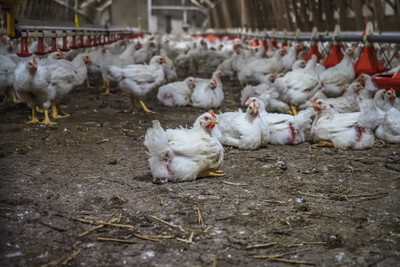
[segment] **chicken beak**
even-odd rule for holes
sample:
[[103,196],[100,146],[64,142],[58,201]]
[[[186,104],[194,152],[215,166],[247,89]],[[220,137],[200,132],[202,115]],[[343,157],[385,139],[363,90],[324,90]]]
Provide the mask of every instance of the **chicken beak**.
[[396,97],[396,93],[394,89],[392,88],[390,88],[391,93],[392,91],[392,96],[389,98],[393,101]]
[[217,118],[213,119],[209,122],[212,124],[219,124],[219,122]]
[[309,107],[315,108],[316,106],[316,104],[315,103],[311,103]]
[[254,106],[253,105],[251,114],[253,115],[257,115],[258,114],[258,110],[256,106]]

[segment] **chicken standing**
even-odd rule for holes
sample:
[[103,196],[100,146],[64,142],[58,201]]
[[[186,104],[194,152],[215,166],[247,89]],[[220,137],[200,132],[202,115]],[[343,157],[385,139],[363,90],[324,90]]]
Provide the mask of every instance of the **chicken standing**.
[[56,91],[49,87],[50,79],[50,73],[44,61],[37,62],[34,57],[27,62],[22,62],[18,64],[15,70],[15,78],[14,89],[19,99],[30,107],[32,111],[32,117],[30,121],[25,122],[29,124],[34,123],[39,123],[39,120],[37,116],[37,109],[41,109],[44,110],[45,118],[41,123],[47,125],[56,124],[49,119],[48,110],[50,106],[50,100],[54,98]]
[[268,125],[264,119],[265,108],[263,102],[255,97],[250,97],[245,104],[249,106],[244,114],[241,110],[234,112],[227,112],[218,116],[219,124],[213,129],[212,134],[224,145],[232,146],[241,149],[254,150],[260,147],[267,146],[270,136]]
[[183,81],[175,82],[164,85],[159,87],[157,96],[158,100],[166,106],[186,106],[190,104],[190,100],[192,92],[196,84],[196,80],[192,77],[188,77]]
[[16,63],[7,56],[5,55],[0,55],[0,95],[5,97],[4,98],[3,104],[4,104],[10,91],[12,90],[14,82],[14,71],[16,67]]
[[164,56],[155,56],[150,60],[150,64],[148,65],[135,64],[126,66],[125,68],[121,68],[116,66],[110,66],[109,70],[114,80],[115,80],[119,83],[119,87],[130,96],[131,106],[133,109],[136,101],[138,101],[143,110],[147,113],[156,113],[148,109],[142,100],[142,98],[154,88],[158,86],[163,82],[164,78],[164,72],[162,64],[166,63]]
[[56,119],[60,118],[64,118],[70,116],[69,114],[64,112],[60,110],[60,102],[63,97],[76,87],[82,84],[86,81],[87,77],[87,69],[86,64],[91,62],[90,57],[86,54],[79,54],[74,58],[72,62],[63,59],[59,59],[49,64],[48,68],[51,73],[50,78],[50,85],[49,83],[50,90],[54,90],[56,93],[52,102],[52,117]]
[[211,135],[211,130],[218,122],[217,118],[213,112],[209,111],[198,117],[194,123],[192,128],[186,128],[170,129],[164,130],[161,126],[159,121],[153,121],[153,126],[147,130],[144,143],[148,150],[150,169],[155,183],[164,183],[168,181],[177,182],[192,181],[199,177],[218,176],[224,176],[220,168],[223,162],[224,150],[217,138]]

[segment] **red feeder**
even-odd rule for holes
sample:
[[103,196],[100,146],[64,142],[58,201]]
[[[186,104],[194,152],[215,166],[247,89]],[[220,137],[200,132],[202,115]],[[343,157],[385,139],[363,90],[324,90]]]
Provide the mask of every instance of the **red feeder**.
[[92,38],[89,34],[89,36],[87,36],[86,43],[85,47],[92,47],[91,42]]
[[374,47],[370,45],[366,45],[364,48],[362,53],[360,57],[354,64],[355,74],[358,75],[364,73],[369,74],[367,75],[372,75],[383,71],[384,69],[382,65],[376,57]]
[[273,39],[271,42],[271,45],[275,47],[275,48],[279,48],[278,45],[277,40]]
[[332,67],[336,65],[342,60],[343,56],[343,55],[340,44],[334,43],[332,47],[332,49],[329,55],[324,59],[322,64],[327,68],[328,68]]
[[37,49],[34,53],[34,54],[39,55],[44,55],[48,53],[44,50],[44,42],[43,37],[44,39],[44,33],[42,32],[41,31],[42,35],[41,37],[38,37],[38,45]]
[[28,45],[28,32],[26,32],[26,37],[22,37],[21,40],[21,48],[20,53],[18,53],[16,54],[20,57],[28,57],[32,55],[33,54],[29,52]]
[[[57,48],[56,37],[57,36],[51,38],[51,49],[47,51],[49,52],[47,53],[52,53],[57,51],[58,50]],[[51,32],[55,35],[57,34],[55,32]]]
[[63,44],[61,49],[60,50],[64,52],[66,52],[70,50],[68,47],[67,36],[66,31],[64,31],[65,36],[63,38]]
[[70,46],[71,49],[78,49],[79,48],[76,43],[76,35],[73,35],[72,38],[72,44]]
[[263,40],[261,45],[263,46],[261,47],[265,47],[265,51],[266,55],[269,50],[269,47],[266,39]]
[[393,88],[396,91],[400,93],[400,70],[398,70],[394,75],[376,74],[372,76],[372,81],[376,84],[378,88],[383,89],[389,89]]
[[254,40],[251,45],[253,46],[251,47],[258,47],[260,44],[258,39],[254,39]]
[[84,40],[84,36],[82,35],[81,34],[80,39],[79,48],[84,48],[85,46]]
[[314,53],[317,57],[317,62],[318,62],[323,58],[318,49],[318,45],[316,44],[311,44],[310,46],[310,50],[308,54],[305,58],[305,60],[307,60],[311,59],[311,57]]
[[98,36],[94,36],[93,39],[93,45],[91,46],[98,46],[97,37]]

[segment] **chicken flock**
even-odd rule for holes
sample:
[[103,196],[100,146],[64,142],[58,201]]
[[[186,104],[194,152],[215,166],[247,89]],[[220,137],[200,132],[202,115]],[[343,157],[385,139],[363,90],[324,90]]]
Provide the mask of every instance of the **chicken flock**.
[[[314,146],[333,146],[338,148],[365,149],[372,147],[376,138],[392,143],[400,143],[400,102],[394,90],[378,89],[368,74],[362,74],[356,77],[353,65],[358,46],[343,44],[343,58],[338,64],[330,68],[325,68],[314,55],[306,62],[307,46],[295,42],[285,47],[274,47],[267,39],[267,46],[253,47],[247,38],[211,40],[189,36],[148,35],[134,39],[124,39],[104,46],[77,49],[66,52],[58,51],[50,53],[45,57],[32,56],[27,58],[20,58],[15,55],[19,46],[3,35],[0,46],[0,88],[5,102],[11,91],[32,110],[32,117],[25,123],[55,124],[58,119],[70,116],[60,109],[60,102],[65,95],[85,83],[90,88],[89,77],[96,75],[101,76],[105,95],[110,94],[110,84],[115,83],[129,97],[132,108],[140,107],[146,113],[155,114],[143,102],[144,96],[153,90],[158,90],[157,97],[159,103],[170,107],[191,105],[200,109],[209,110],[198,117],[191,128],[163,129],[159,121],[154,120],[152,127],[147,130],[144,143],[148,150],[149,162],[154,182],[177,182],[194,180],[199,177],[223,175],[222,166],[225,146],[253,150],[269,145],[293,145],[308,141],[312,142]],[[211,111],[219,108],[224,100],[224,91],[234,90],[223,86],[223,79],[237,81],[241,86],[241,98],[237,100],[238,110],[233,112]],[[395,72],[400,66],[399,48],[388,45],[385,50],[395,59],[391,63],[394,67],[391,71]],[[212,73],[209,78],[199,78],[199,66],[206,66]],[[38,42],[32,42],[29,50],[34,51]],[[38,113],[44,113],[44,120],[40,121]],[[247,107],[244,112],[239,106]]]

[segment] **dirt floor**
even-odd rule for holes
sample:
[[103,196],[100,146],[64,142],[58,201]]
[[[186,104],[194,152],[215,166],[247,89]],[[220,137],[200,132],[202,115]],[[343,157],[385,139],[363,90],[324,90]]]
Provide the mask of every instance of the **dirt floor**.
[[[56,126],[25,125],[31,111],[23,104],[8,103],[0,108],[0,237],[1,266],[47,266],[64,264],[72,266],[286,266],[291,264],[325,266],[400,266],[400,146],[377,141],[372,149],[360,151],[325,148],[312,149],[309,143],[292,146],[272,146],[254,151],[244,151],[227,147],[223,167],[225,177],[201,179],[193,182],[157,185],[152,183],[143,141],[145,132],[155,118],[166,128],[189,125],[204,111],[190,107],[168,108],[157,104],[154,90],[145,103],[158,113],[150,116],[141,111],[129,112],[129,99],[114,88],[114,95],[102,96],[97,88],[78,88],[65,99],[64,109],[72,115],[68,118],[58,120]],[[235,111],[239,105],[239,82],[223,79],[226,100],[220,111]],[[211,72],[202,74],[206,78]]]

